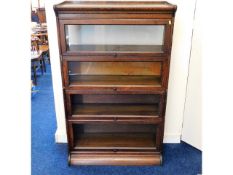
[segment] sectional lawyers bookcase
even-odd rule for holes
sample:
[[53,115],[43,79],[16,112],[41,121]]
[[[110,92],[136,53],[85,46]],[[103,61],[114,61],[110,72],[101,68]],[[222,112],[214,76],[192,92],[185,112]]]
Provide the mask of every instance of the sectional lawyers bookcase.
[[74,165],[160,165],[162,162],[162,147],[164,130],[166,99],[173,28],[176,6],[166,2],[98,1],[66,1],[54,6],[57,19],[60,53],[61,69],[63,80],[64,95],[69,153],[69,164]]

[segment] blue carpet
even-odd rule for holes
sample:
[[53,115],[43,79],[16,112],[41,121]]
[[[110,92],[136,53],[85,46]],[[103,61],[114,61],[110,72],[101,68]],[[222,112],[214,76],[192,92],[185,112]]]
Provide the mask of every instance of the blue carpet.
[[32,170],[32,175],[153,175],[194,175],[201,174],[202,170],[202,153],[196,149],[183,142],[180,144],[164,144],[163,166],[73,166],[69,167],[67,164],[67,144],[56,144],[54,140],[54,136],[56,129],[56,119],[55,115],[53,91],[51,77],[51,72],[50,65],[47,65],[47,71],[45,74],[38,77],[38,85],[35,89],[39,90],[36,94],[32,96]]

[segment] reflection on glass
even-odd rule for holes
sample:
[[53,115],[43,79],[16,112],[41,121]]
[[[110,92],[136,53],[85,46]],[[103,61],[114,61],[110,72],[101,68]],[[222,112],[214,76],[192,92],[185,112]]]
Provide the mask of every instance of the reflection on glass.
[[102,52],[107,51],[132,52],[162,52],[162,49],[164,37],[164,25],[66,25],[65,27],[67,50],[70,51],[98,51]]
[[70,85],[81,86],[89,85],[100,86],[123,86],[127,85],[142,86],[144,85],[149,86],[154,86],[161,87],[161,62],[72,62],[74,61],[68,63],[69,69],[69,79]]

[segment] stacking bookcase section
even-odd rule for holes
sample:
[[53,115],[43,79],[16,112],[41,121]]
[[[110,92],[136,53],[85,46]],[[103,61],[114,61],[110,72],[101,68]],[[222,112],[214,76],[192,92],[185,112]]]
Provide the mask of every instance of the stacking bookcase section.
[[63,88],[68,142],[69,164],[74,165],[160,165],[162,162],[162,147],[163,141],[167,91],[169,74],[170,57],[172,44],[172,36],[176,6],[164,1],[65,1],[54,6],[55,14],[56,12]]
[[[83,24],[77,25],[73,25],[65,24],[66,44],[66,50],[70,53],[74,52],[83,53],[89,52],[96,53],[114,53],[118,52],[125,53],[164,53],[163,41],[164,43],[164,32],[165,26],[163,25],[103,25],[99,24],[87,25]],[[76,30],[76,38],[73,38],[72,30]],[[120,35],[122,37],[116,37]],[[148,40],[150,42],[148,45]],[[98,19],[96,22],[98,23]],[[145,32],[142,30],[146,30]],[[134,36],[137,35],[137,37]]]
[[156,151],[156,127],[153,125],[143,124],[145,125],[133,124],[72,124],[73,133],[74,137],[74,150],[111,150],[115,152],[119,150],[151,150]]
[[[168,33],[171,31],[169,26],[171,22],[169,19],[149,19],[145,20],[139,19],[130,20],[126,19],[117,19],[113,20],[107,19],[103,22],[103,19],[94,19],[96,20],[88,19],[83,20],[79,19],[73,21],[64,19],[60,21],[61,27],[60,32],[67,37],[62,39],[63,44],[61,46],[63,52],[67,55],[73,55],[77,54],[86,55],[100,55],[104,54],[113,55],[142,55],[142,54],[150,56],[163,56],[169,52]],[[84,23],[90,23],[87,25]]]
[[[71,158],[70,163],[73,164],[83,164],[83,165],[91,163],[93,165],[101,165],[105,164],[118,165],[124,165],[125,162],[129,165],[142,164],[161,164],[161,157],[158,153],[157,147],[158,142],[156,142],[157,132],[156,125],[150,124],[85,124],[69,123],[69,124],[70,131],[69,135],[73,137],[72,142],[70,144],[71,154]],[[103,156],[101,160],[98,156]],[[115,161],[107,159],[115,159]],[[86,153],[90,156],[85,156]]]
[[68,74],[69,78],[70,86],[133,86],[131,85],[138,86],[161,86],[161,63],[157,62],[69,62],[68,67],[69,67]]
[[97,59],[91,58],[95,61],[68,61],[64,58],[63,63],[64,83],[67,88],[74,89],[79,89],[92,88],[99,89],[106,88],[118,90],[124,89],[131,90],[144,90],[148,89],[155,90],[162,90],[166,84],[167,79],[166,74],[162,74],[167,68],[166,60],[164,59],[161,61],[119,61],[116,58],[115,61],[100,61]]
[[66,100],[70,102],[67,105],[67,117],[73,121],[86,122],[115,122],[120,123],[124,122],[137,123],[157,123],[163,121],[162,117],[163,101],[162,99],[164,94],[77,94],[69,90],[66,95]]

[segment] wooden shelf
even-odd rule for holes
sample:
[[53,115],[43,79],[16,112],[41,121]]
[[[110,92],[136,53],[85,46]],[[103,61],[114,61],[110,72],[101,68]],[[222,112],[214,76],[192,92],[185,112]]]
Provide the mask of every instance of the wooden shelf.
[[155,104],[79,104],[77,105],[73,105],[72,108],[72,112],[73,116],[77,116],[83,117],[87,116],[88,117],[91,115],[98,115],[111,116],[113,115],[118,117],[123,116],[121,117],[128,116],[126,117],[133,116],[131,117],[138,116],[153,116],[158,117],[158,106]]
[[159,76],[150,76],[130,75],[86,75],[70,75],[70,86],[130,86],[134,85],[135,88],[135,86],[156,87],[161,87],[161,77]]
[[77,149],[128,149],[143,149],[156,150],[156,139],[155,134],[149,133],[91,133],[85,134],[87,133],[83,134],[79,134],[76,139],[74,148]]
[[67,46],[67,50],[73,52],[104,52],[125,52],[123,53],[131,52],[135,53],[136,52],[157,53],[163,53],[162,46],[163,45],[69,45],[71,46]]

